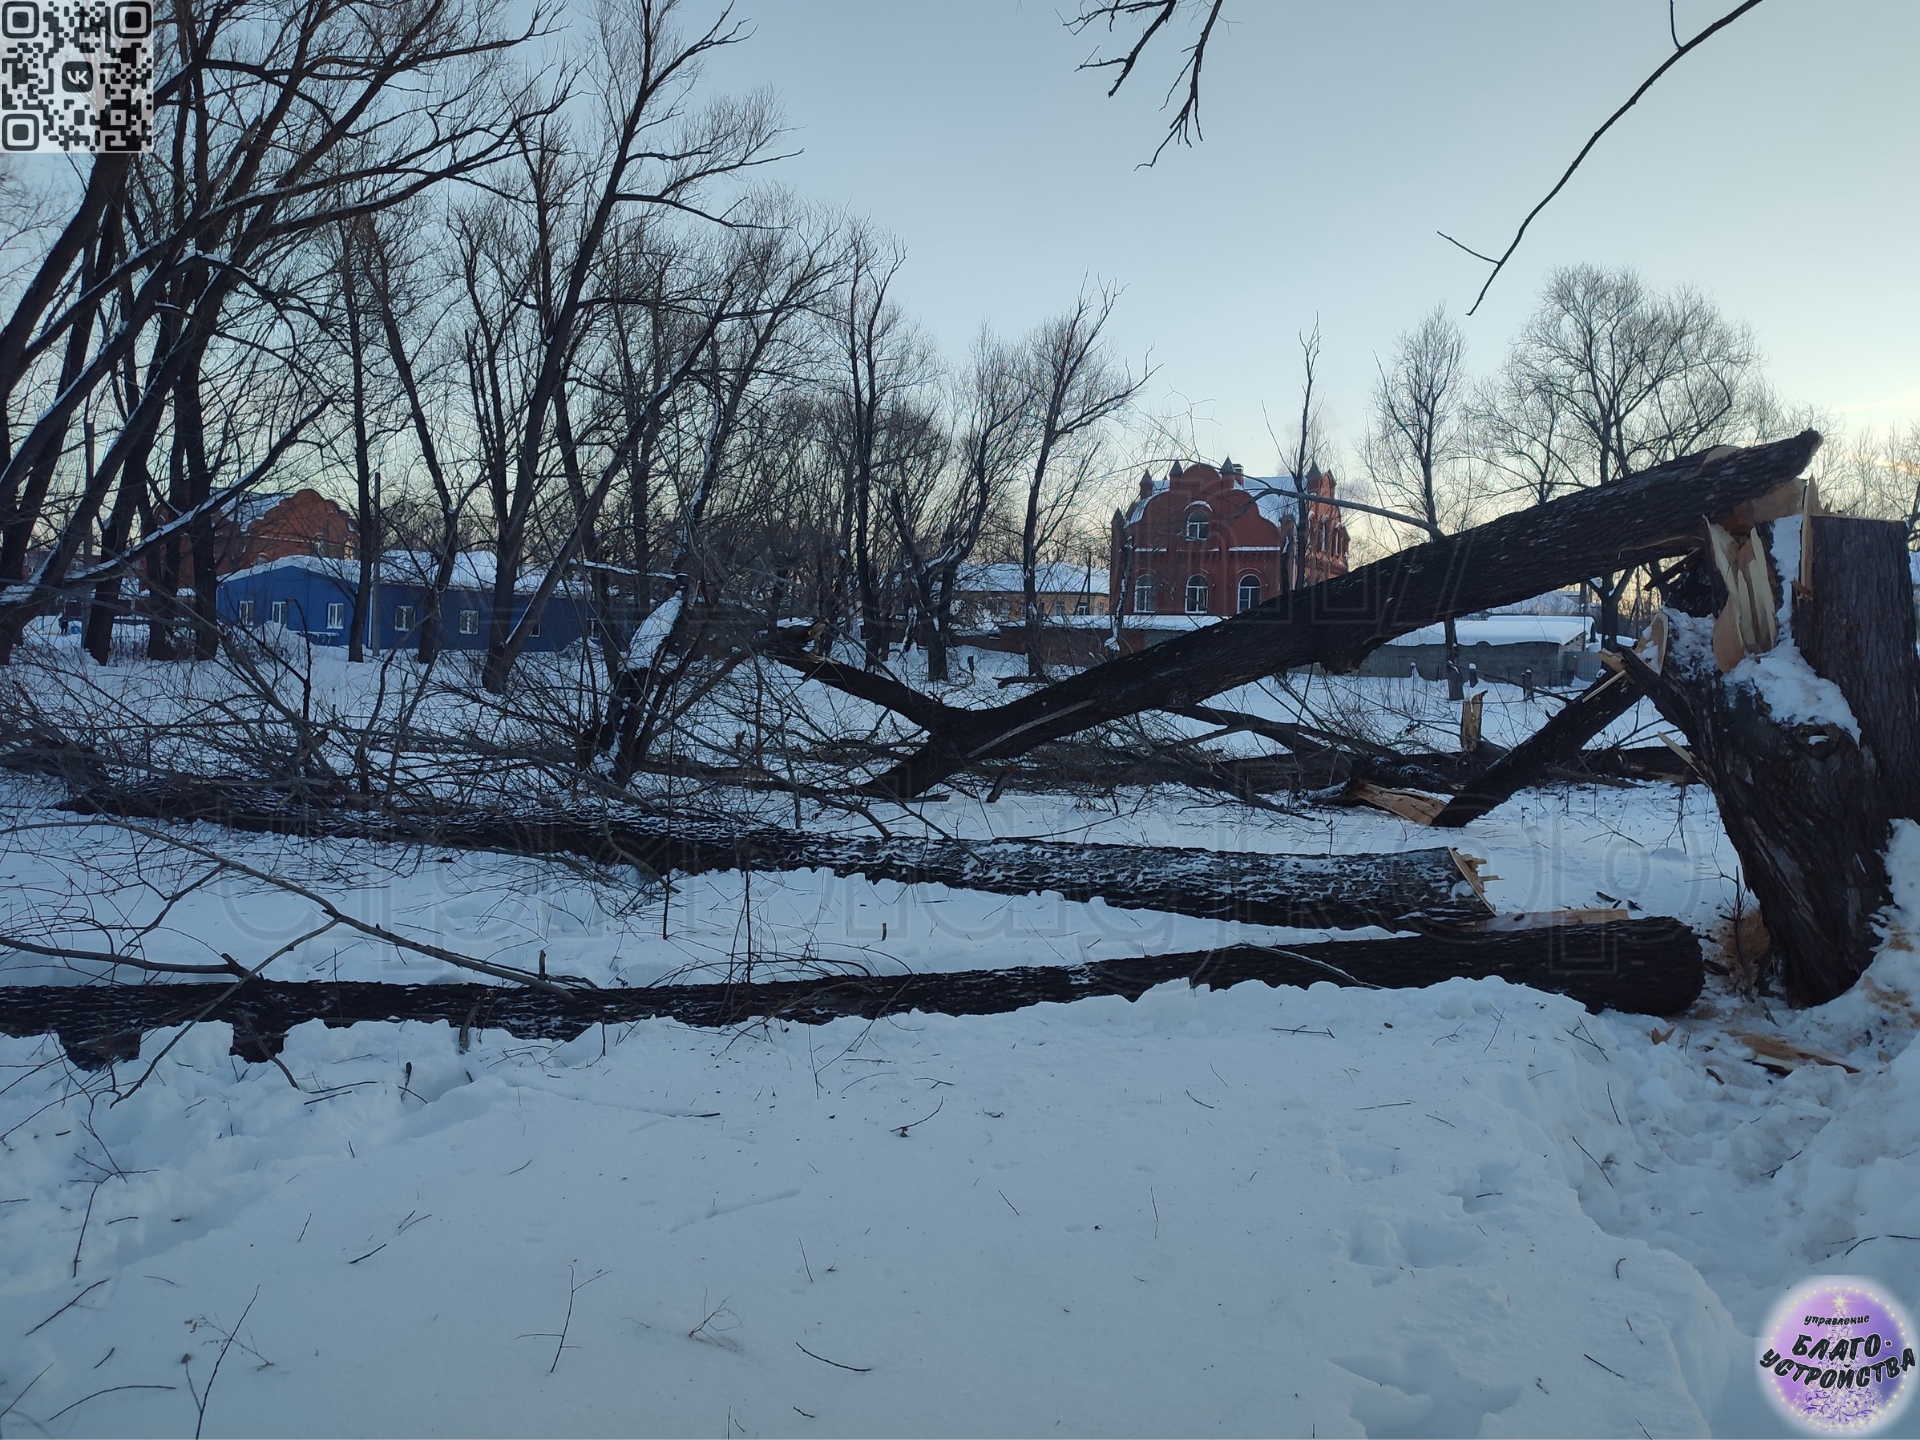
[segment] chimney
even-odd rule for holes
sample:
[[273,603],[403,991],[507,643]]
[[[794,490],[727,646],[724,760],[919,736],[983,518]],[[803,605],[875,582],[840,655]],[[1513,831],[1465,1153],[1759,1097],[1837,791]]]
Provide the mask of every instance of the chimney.
[[1184,473],[1184,467],[1180,462],[1176,461],[1172,466],[1169,473],[1169,481],[1176,479],[1181,478]]
[[1140,495],[1143,499],[1153,494],[1154,484],[1150,471],[1143,471],[1140,483]]

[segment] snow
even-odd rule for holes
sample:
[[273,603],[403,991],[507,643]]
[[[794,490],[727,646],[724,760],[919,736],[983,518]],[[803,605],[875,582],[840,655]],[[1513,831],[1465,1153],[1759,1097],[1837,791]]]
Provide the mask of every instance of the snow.
[[[277,1069],[230,1060],[223,1025],[190,1031],[128,1101],[45,1105],[72,1085],[41,1041],[0,1042],[19,1080],[0,1101],[11,1150],[0,1218],[0,1282],[20,1323],[0,1338],[0,1376],[41,1379],[16,1412],[58,1434],[184,1430],[224,1333],[248,1315],[209,1404],[207,1433],[687,1433],[729,1422],[749,1433],[1176,1433],[1654,1434],[1770,1431],[1750,1381],[1752,1334],[1777,1289],[1811,1271],[1867,1271],[1912,1294],[1920,1258],[1894,1240],[1842,1253],[1857,1238],[1920,1227],[1920,1167],[1890,1156],[1920,1144],[1920,1054],[1858,1076],[1812,1064],[1776,1080],[1744,1060],[1711,1020],[1665,1029],[1496,982],[1453,981],[1421,992],[1159,988],[1132,1005],[1114,998],[975,1019],[919,1016],[710,1034],[652,1021],[551,1046],[483,1032],[465,1055],[445,1025],[301,1026]],[[1874,1044],[1904,1046],[1912,1022],[1873,1011]],[[118,1077],[124,1089],[171,1037],[156,1034]],[[55,1421],[56,1410],[113,1384],[177,1387],[107,1393]]]
[[[1460,646],[1541,643],[1563,646],[1583,644],[1590,624],[1585,618],[1530,615],[1502,615],[1496,618],[1476,620],[1464,619],[1454,622]],[[1400,646],[1437,645],[1444,642],[1444,625],[1434,624],[1396,637],[1385,643]]]
[[1587,612],[1577,589],[1561,589],[1547,592],[1529,599],[1493,608],[1492,615],[1548,615],[1571,616],[1583,615]]
[[[1847,996],[1801,1013],[1738,997],[1720,981],[1680,1020],[1587,1013],[1567,998],[1484,980],[1405,991],[1161,987],[1144,995],[967,1018],[918,1015],[702,1032],[662,1020],[590,1031],[563,1046],[422,1024],[297,1027],[277,1068],[235,1060],[224,1024],[147,1035],[139,1059],[90,1076],[68,1068],[52,1038],[0,1039],[0,1404],[11,1433],[189,1433],[226,1334],[237,1334],[207,1401],[204,1433],[903,1433],[1752,1434],[1778,1431],[1754,1381],[1754,1336],[1781,1290],[1813,1274],[1866,1274],[1915,1302],[1920,1291],[1920,966],[1920,826],[1902,822],[1888,856],[1895,883],[1875,966]],[[195,825],[166,831],[323,893],[353,915],[506,965],[535,962],[609,986],[739,974],[928,971],[1321,937],[1080,903],[798,874],[683,876],[668,895],[637,875],[505,856],[245,835]],[[167,900],[198,872],[167,844],[52,808],[52,786],[15,777],[0,785],[0,934],[40,916],[43,936],[180,963],[264,956],[314,923],[309,901],[231,874]],[[1737,862],[1701,787],[1646,785],[1529,790],[1461,832],[1502,912],[1622,902],[1711,931],[1737,898]],[[1423,848],[1434,833],[1377,811],[1260,812],[1181,790],[975,798],[956,790],[946,803],[877,808],[895,834],[1008,835],[1320,854]],[[1444,742],[1459,713],[1426,681],[1304,675],[1234,689],[1215,703],[1277,718],[1351,722],[1408,749]],[[272,977],[422,981],[472,977],[336,930],[274,962]],[[127,665],[90,673],[141,712],[188,714],[219,699],[217,668]],[[315,651],[310,665],[317,713],[366,704],[373,671]],[[1498,744],[1529,731],[1562,702],[1489,687],[1483,725]],[[795,715],[840,734],[875,719],[860,702],[794,681]],[[91,969],[0,950],[0,983],[88,983]],[[1020,658],[983,652],[949,703],[990,704]],[[858,817],[808,805],[804,827],[870,833]],[[1615,742],[1659,728],[1643,706],[1608,729]],[[57,670],[71,644],[36,640],[28,660]],[[448,725],[460,697],[428,695],[418,713]],[[1212,741],[1221,753],[1259,753],[1257,736]],[[1216,728],[1157,716],[1177,736]]]
[[661,648],[669,638],[683,607],[683,594],[676,592],[647,615],[632,636],[626,652],[625,667],[631,671],[649,670],[656,664]]
[[[1108,590],[1108,571],[1103,568],[1048,561],[1037,564],[1035,576],[1036,592],[1044,594],[1084,594],[1105,595]],[[1024,578],[1022,568],[1017,562],[962,564],[956,575],[956,593],[963,594],[1024,592]]]
[[1124,617],[1123,628],[1127,630],[1156,630],[1173,631],[1192,630],[1219,623],[1223,617],[1209,614],[1200,614],[1140,612],[1129,612]]
[[1792,583],[1800,574],[1801,517],[1793,516],[1773,522],[1771,536],[1774,566],[1782,581],[1782,597],[1777,612],[1779,639],[1771,650],[1745,656],[1724,678],[1728,686],[1753,688],[1765,705],[1768,713],[1780,724],[1813,727],[1829,727],[1847,732],[1857,743],[1861,735],[1858,723],[1845,696],[1838,686],[1815,673],[1792,638]]

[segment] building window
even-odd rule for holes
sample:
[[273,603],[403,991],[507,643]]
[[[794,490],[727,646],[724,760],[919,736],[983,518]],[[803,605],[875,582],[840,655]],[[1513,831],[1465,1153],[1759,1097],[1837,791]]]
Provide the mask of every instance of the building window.
[[472,635],[477,634],[478,626],[478,610],[464,609],[460,612],[458,625],[459,633],[465,635]]
[[1066,614],[1066,604],[1064,600],[1057,599],[1052,602],[1052,613],[1055,618],[1064,618]]
[[239,625],[243,627],[250,627],[254,622],[254,602],[250,600],[241,600],[237,608]]
[[404,633],[411,631],[414,627],[414,621],[415,611],[413,606],[396,606],[394,612],[394,626],[397,632]]
[[1210,529],[1210,517],[1206,508],[1196,508],[1187,512],[1185,522],[1185,537],[1190,543],[1208,540]]
[[1185,605],[1186,613],[1193,615],[1208,613],[1209,589],[1207,579],[1202,575],[1192,575],[1187,582],[1185,589]]
[[1239,581],[1237,610],[1242,612],[1252,609],[1261,602],[1261,587],[1259,578],[1255,575],[1248,574]]
[[273,623],[284,626],[287,622],[288,604],[287,600],[275,600],[270,603],[270,618]]
[[1074,613],[1078,616],[1086,616],[1090,614],[1090,599],[1086,596],[1082,596],[1076,602]]
[[344,629],[345,621],[345,602],[329,602],[326,611],[326,628],[331,631],[338,631]]
[[1134,588],[1134,600],[1133,608],[1136,614],[1150,614],[1155,612],[1155,580],[1150,576],[1143,576],[1136,580]]

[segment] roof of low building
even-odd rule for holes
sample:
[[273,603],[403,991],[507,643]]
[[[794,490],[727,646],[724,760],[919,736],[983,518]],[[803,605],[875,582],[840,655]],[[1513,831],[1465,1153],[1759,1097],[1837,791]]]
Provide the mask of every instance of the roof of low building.
[[[299,569],[328,577],[349,588],[358,583],[360,561],[355,559],[299,555],[263,562],[223,577],[227,582],[285,569]],[[382,583],[425,585],[437,571],[438,557],[425,551],[392,550],[383,554],[378,577]],[[497,573],[497,557],[489,551],[465,551],[456,556],[450,591],[491,593]],[[536,591],[547,573],[543,567],[526,567],[515,577],[515,593],[526,594]],[[578,581],[569,581],[556,588],[573,594],[583,589]]]
[[[1045,594],[1107,594],[1110,573],[1105,568],[1076,565],[1065,562],[1043,562],[1035,568],[1036,591]],[[960,593],[1022,593],[1024,589],[1022,568],[1017,562],[961,565],[956,576],[956,590]]]
[[[1503,615],[1483,620],[1457,620],[1455,625],[1458,642],[1462,648],[1475,645],[1550,644],[1562,646],[1585,640],[1590,622],[1582,617]],[[1394,638],[1385,643],[1400,646],[1440,645],[1444,643],[1444,625],[1433,624]]]

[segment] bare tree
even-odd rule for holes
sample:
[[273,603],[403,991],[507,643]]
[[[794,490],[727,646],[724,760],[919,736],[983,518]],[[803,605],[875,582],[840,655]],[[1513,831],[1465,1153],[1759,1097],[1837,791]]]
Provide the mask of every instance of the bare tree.
[[955,590],[960,568],[972,558],[988,522],[1012,487],[1020,463],[1022,438],[1033,400],[1029,373],[1015,350],[984,331],[978,340],[964,379],[957,434],[953,438],[954,490],[943,508],[939,544],[918,572],[922,607],[927,619],[929,681],[947,679]]
[[1310,533],[1312,501],[1308,490],[1308,471],[1316,462],[1321,442],[1319,413],[1314,402],[1316,372],[1323,344],[1317,316],[1312,331],[1298,336],[1302,354],[1303,375],[1300,412],[1291,472],[1295,495],[1294,533],[1292,538],[1290,587],[1298,589],[1308,583],[1307,538]]
[[[235,333],[236,306],[258,315],[290,380],[302,369],[292,330],[303,300],[282,286],[299,269],[298,250],[313,235],[491,163],[510,118],[527,110],[526,90],[499,81],[498,58],[547,23],[536,7],[523,30],[502,30],[485,0],[409,0],[392,7],[318,5],[283,13],[255,5],[173,9],[155,39],[165,58],[156,94],[159,139],[153,155],[100,156],[68,224],[55,239],[0,334],[0,403],[33,418],[0,465],[0,509],[18,525],[50,529],[47,557],[0,598],[0,650],[67,587],[69,568],[91,539],[105,499],[121,485],[105,533],[118,542],[147,499],[146,458],[164,421],[169,434],[167,518],[155,513],[165,551],[183,542],[191,567],[197,654],[212,654],[215,590],[214,521],[221,504],[215,474],[260,438],[278,454],[275,426],[314,418],[300,409],[275,418],[265,397],[285,397],[241,351],[259,352],[261,333]],[[55,516],[36,477],[65,454],[71,425],[108,381],[139,388],[116,399],[117,428]],[[48,355],[85,353],[67,382],[38,397],[32,393]],[[156,347],[144,370],[128,362],[149,335]],[[233,396],[206,382],[230,383],[244,370],[252,383]],[[222,399],[218,433],[209,430],[208,397]],[[182,568],[170,560],[160,567],[173,588]],[[146,537],[117,557],[124,571]],[[226,424],[250,408],[251,425]]]
[[[1748,329],[1725,319],[1700,293],[1683,286],[1663,296],[1650,291],[1633,271],[1582,265],[1553,272],[1539,306],[1516,341],[1509,363],[1508,392],[1561,417],[1567,441],[1560,454],[1582,483],[1606,487],[1628,475],[1749,431],[1759,397],[1757,348]],[[1602,638],[1616,633],[1624,573],[1593,578],[1602,603]]]
[[1540,505],[1579,483],[1570,459],[1571,429],[1565,398],[1558,389],[1537,387],[1510,365],[1477,387],[1472,403],[1477,452],[1488,468],[1505,478],[1494,487],[1522,498],[1528,505]]
[[[597,76],[600,111],[591,154],[581,154],[570,133],[554,122],[522,136],[519,185],[513,203],[527,239],[528,287],[518,295],[495,294],[496,306],[527,306],[536,321],[518,362],[525,373],[511,416],[504,485],[496,482],[496,571],[483,685],[498,694],[539,618],[543,595],[516,616],[514,596],[536,506],[553,471],[553,432],[589,318],[612,300],[593,289],[605,245],[619,215],[633,209],[673,211],[724,222],[725,208],[707,209],[710,183],[768,161],[780,126],[764,96],[743,103],[717,102],[689,114],[692,89],[704,60],[743,37],[728,13],[685,39],[674,29],[675,0],[619,0],[602,12]],[[641,424],[629,427],[637,444]]]
[[833,385],[831,444],[841,468],[844,547],[859,614],[865,665],[871,670],[886,661],[889,648],[889,618],[881,598],[880,518],[874,514],[875,502],[888,503],[882,489],[891,481],[895,500],[903,499],[901,465],[919,454],[925,443],[918,417],[924,407],[922,398],[936,375],[932,352],[892,297],[891,290],[906,256],[898,244],[863,227],[855,230],[850,241],[846,274],[836,295],[832,325],[836,375]]
[[[1436,306],[1411,330],[1400,336],[1389,362],[1377,362],[1373,425],[1364,449],[1371,480],[1401,508],[1421,520],[1426,537],[1436,541],[1465,522],[1472,497],[1470,478],[1462,471],[1472,458],[1463,334],[1443,306]],[[1459,701],[1464,696],[1456,622],[1450,617],[1443,621],[1449,698]]]
[[1083,289],[1073,307],[1029,336],[1025,346],[1032,402],[1020,554],[1029,678],[1044,679],[1042,619],[1036,585],[1038,564],[1071,513],[1092,470],[1092,457],[1103,426],[1126,408],[1148,377],[1136,377],[1113,361],[1101,337],[1119,295],[1111,285]]

